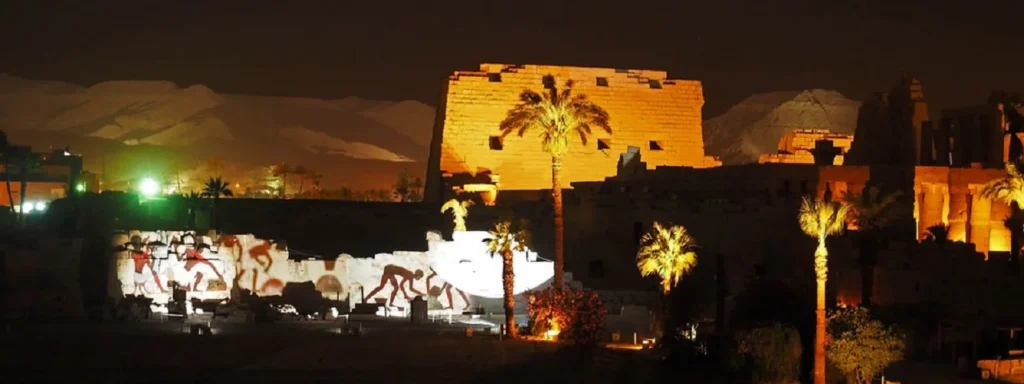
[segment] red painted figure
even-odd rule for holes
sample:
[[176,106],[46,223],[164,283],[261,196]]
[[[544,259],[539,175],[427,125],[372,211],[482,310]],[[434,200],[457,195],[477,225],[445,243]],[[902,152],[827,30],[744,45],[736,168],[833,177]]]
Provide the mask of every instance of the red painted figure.
[[263,269],[263,273],[268,273],[273,263],[272,258],[269,252],[273,245],[270,241],[265,241],[249,249],[248,254],[248,258],[242,251],[242,246],[240,240],[234,235],[225,235],[220,238],[220,243],[222,247],[227,247],[232,250],[235,263],[236,274],[233,280],[233,286],[238,288],[242,274],[246,271],[252,271],[252,284],[250,287],[253,292],[263,291],[263,287],[257,288],[259,269]]
[[[131,249],[131,255],[134,265],[134,278],[135,288],[132,294],[137,294],[141,291],[144,294],[149,294],[145,286],[149,276],[143,273],[147,265],[151,272],[151,276],[160,292],[166,292],[162,285],[158,274],[152,261],[151,252],[152,248],[146,246],[149,237],[141,241],[141,244],[132,242],[136,249]],[[142,249],[138,249],[140,246]]]
[[[445,292],[448,302],[448,309],[453,309],[454,305],[452,292],[453,286],[449,283],[445,281],[441,287],[431,286],[430,282],[432,277],[437,276],[437,272],[430,268],[431,274],[426,279],[427,290],[430,296],[439,298],[441,293]],[[471,304],[465,293],[455,287],[455,289],[465,302],[464,311],[470,309]]]
[[[417,295],[425,295],[413,287],[413,280],[420,280],[423,276],[423,270],[416,270],[415,273],[407,269],[396,265],[390,264],[384,267],[380,283],[377,287],[366,296],[366,298],[372,298],[390,282],[393,289],[388,304],[389,306],[393,305],[394,300],[398,292],[402,292],[406,300],[411,300],[404,287],[408,285],[410,290]],[[401,283],[397,279],[397,277],[402,277]]]
[[[222,275],[212,263],[201,254],[201,250],[205,244],[200,244],[195,248],[185,248],[184,257],[185,264],[183,269],[187,272],[191,272],[194,267],[201,264],[207,266],[216,274],[219,279],[223,281],[224,279]],[[204,275],[201,271],[197,271],[194,280],[188,287],[190,291],[196,291],[199,283],[201,282]],[[179,253],[179,258],[182,256]]]

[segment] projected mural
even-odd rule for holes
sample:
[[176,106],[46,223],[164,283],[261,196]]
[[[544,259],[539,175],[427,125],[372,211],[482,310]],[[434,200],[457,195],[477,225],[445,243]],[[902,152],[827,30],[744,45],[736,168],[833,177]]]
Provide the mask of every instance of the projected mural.
[[234,287],[250,290],[258,294],[277,294],[289,279],[281,279],[290,274],[287,266],[288,252],[270,241],[257,239],[250,235],[224,235],[215,241],[208,236],[186,231],[131,231],[125,234],[115,236],[114,247],[117,254],[118,276],[123,294],[142,295],[164,303],[169,297],[172,284],[189,292],[191,296],[201,300],[230,298],[230,292]]
[[[490,235],[486,232],[455,232],[453,241],[446,241],[436,232],[427,233],[428,252],[397,251],[368,258],[358,258],[343,254],[332,260],[289,260],[288,248],[283,243],[257,238],[251,235],[222,235],[216,239],[191,232],[171,231],[133,231],[114,236],[121,295],[145,295],[160,303],[168,301],[173,286],[189,291],[189,297],[204,300],[228,299],[235,288],[250,290],[259,295],[279,295],[288,283],[313,282],[324,297],[356,303],[375,303],[391,307],[405,308],[417,295],[427,299],[431,310],[467,311],[486,299],[496,299],[502,296],[500,257],[493,257],[487,253],[483,239]],[[553,269],[551,262],[537,260],[536,254],[529,250],[515,254],[516,294],[539,287],[551,280]]]

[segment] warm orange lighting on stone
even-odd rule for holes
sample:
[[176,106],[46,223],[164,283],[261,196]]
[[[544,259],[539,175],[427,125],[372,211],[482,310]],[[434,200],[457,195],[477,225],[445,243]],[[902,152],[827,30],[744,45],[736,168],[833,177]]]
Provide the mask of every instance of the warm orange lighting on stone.
[[478,194],[481,198],[482,202],[487,206],[492,206],[495,204],[498,193],[498,186],[493,184],[466,184],[462,186],[462,191]]
[[840,150],[840,155],[836,156],[833,162],[835,166],[843,165],[845,155],[850,148],[854,139],[852,134],[834,133],[828,130],[820,129],[798,129],[786,134],[780,139],[777,152],[762,154],[759,159],[759,163],[814,164],[814,158],[811,151],[818,140],[831,140],[834,146]]
[[649,170],[661,165],[703,167],[719,166],[720,162],[704,154],[701,110],[704,103],[702,85],[700,81],[668,79],[666,71],[533,65],[481,64],[479,71],[458,71],[449,77],[444,100],[441,137],[440,172],[454,175],[467,173],[474,175],[488,172],[502,176],[501,190],[535,190],[551,188],[551,156],[543,150],[540,138],[529,133],[524,137],[500,137],[499,124],[518,100],[519,94],[526,89],[541,92],[545,91],[545,76],[552,75],[554,84],[561,84],[570,79],[575,81],[574,90],[586,96],[609,113],[612,130],[610,135],[596,129],[585,145],[578,138],[570,143],[569,151],[563,159],[561,180],[564,188],[571,188],[570,183],[580,181],[600,181],[617,173],[616,158],[630,146],[639,147]]

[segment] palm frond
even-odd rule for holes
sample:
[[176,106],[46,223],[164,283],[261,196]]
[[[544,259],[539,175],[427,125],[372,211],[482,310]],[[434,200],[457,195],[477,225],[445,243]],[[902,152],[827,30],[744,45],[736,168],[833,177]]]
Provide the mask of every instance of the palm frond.
[[818,239],[822,239],[828,236],[840,233],[844,230],[846,221],[849,211],[849,205],[840,202],[824,201],[808,197],[804,197],[798,216],[799,223],[802,230],[807,235]]
[[494,229],[489,230],[490,237],[483,240],[487,247],[490,256],[501,255],[511,251],[522,252],[527,249],[530,241],[530,234],[528,228],[528,223],[524,220],[502,220],[496,223]]
[[554,157],[560,157],[569,151],[571,136],[579,136],[582,143],[586,145],[594,127],[598,127],[607,132],[611,132],[609,115],[603,108],[591,102],[583,94],[573,94],[574,81],[568,79],[561,91],[556,87],[552,87],[550,91],[542,94],[529,90],[524,90],[520,95],[519,102],[507,112],[506,116],[498,126],[502,137],[515,133],[522,137],[527,132],[534,129],[539,130],[542,148]]
[[990,181],[981,189],[980,194],[983,197],[994,200],[1002,201],[1008,204],[1016,203],[1020,207],[1024,208],[1024,173],[1021,171],[1024,166],[1019,160],[1014,162],[1010,162],[1006,164],[1006,175],[1002,178]]
[[655,222],[650,232],[644,234],[636,258],[638,269],[642,276],[660,276],[663,292],[668,293],[674,285],[678,284],[679,280],[695,266],[698,257],[694,251],[696,244],[694,240],[683,226],[675,225],[663,225],[659,222]]

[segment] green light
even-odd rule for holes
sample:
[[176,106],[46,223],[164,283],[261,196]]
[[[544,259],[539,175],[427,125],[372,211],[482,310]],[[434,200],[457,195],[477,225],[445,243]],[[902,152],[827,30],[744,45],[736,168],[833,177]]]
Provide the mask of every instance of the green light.
[[83,192],[87,189],[86,188],[85,184],[80,184],[82,183],[75,185],[75,190],[78,192]]
[[143,196],[148,197],[152,197],[157,195],[160,191],[160,187],[159,183],[155,180],[151,178],[146,178],[141,181],[139,185],[139,191]]

